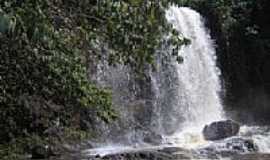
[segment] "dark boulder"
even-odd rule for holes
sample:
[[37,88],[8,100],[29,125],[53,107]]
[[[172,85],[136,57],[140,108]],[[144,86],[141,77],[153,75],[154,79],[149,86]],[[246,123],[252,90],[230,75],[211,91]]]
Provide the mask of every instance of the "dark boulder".
[[34,145],[36,146],[33,146],[32,150],[31,148],[32,159],[41,159],[48,158],[49,156],[49,151],[47,146],[39,145]]
[[209,140],[213,141],[215,140],[219,140],[230,137],[237,135],[238,131],[239,133],[240,126],[239,124],[231,120],[223,120],[225,121],[220,121],[214,122],[210,124],[205,126],[203,130],[203,135],[205,139],[205,140]]
[[161,135],[156,133],[147,133],[149,134],[145,134],[143,140],[146,144],[147,143],[154,145],[158,145],[161,144],[163,139]]
[[56,156],[59,156],[60,154],[59,148],[60,146],[55,145],[54,147],[46,145],[40,144],[35,144],[37,145],[33,145],[31,149],[31,159],[43,159]]

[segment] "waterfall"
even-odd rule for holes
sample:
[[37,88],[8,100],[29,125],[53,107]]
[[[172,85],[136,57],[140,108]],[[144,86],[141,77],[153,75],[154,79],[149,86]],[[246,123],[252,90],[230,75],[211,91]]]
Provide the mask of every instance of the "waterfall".
[[[175,29],[185,37],[191,40],[191,44],[183,47],[179,50],[179,54],[184,58],[184,62],[180,64],[173,62],[173,67],[175,71],[175,80],[170,82],[175,90],[172,109],[170,114],[167,116],[172,116],[172,119],[182,118],[175,121],[173,127],[175,128],[173,136],[169,138],[169,141],[177,141],[176,143],[189,146],[194,144],[192,142],[200,143],[203,139],[201,135],[201,131],[205,125],[211,122],[224,119],[224,115],[220,95],[221,90],[220,77],[220,71],[216,65],[216,56],[214,44],[207,29],[204,24],[203,19],[197,12],[189,8],[172,6],[167,10],[166,15],[168,22],[172,24]],[[158,89],[162,91],[162,88]]]
[[[127,152],[132,152],[138,149],[147,150],[151,148],[155,150],[170,146],[184,148],[202,155],[207,154],[217,154],[235,152],[232,145],[241,146],[245,148],[244,143],[246,139],[258,146],[260,152],[265,153],[269,153],[270,148],[269,141],[270,132],[269,127],[249,126],[242,126],[238,135],[234,137],[220,141],[213,142],[205,141],[202,135],[202,130],[205,125],[212,122],[225,119],[220,96],[222,89],[220,82],[220,71],[216,64],[216,56],[214,44],[200,14],[190,8],[171,6],[166,12],[166,18],[171,25],[185,37],[191,40],[191,45],[184,46],[179,50],[179,54],[184,58],[184,62],[180,64],[176,62],[175,57],[170,56],[172,51],[170,44],[166,43],[162,45],[160,50],[156,51],[156,69],[154,73],[148,65],[145,66],[143,77],[138,77],[131,68],[121,65],[114,67],[109,67],[105,59],[102,63],[97,65],[97,71],[95,75],[91,75],[100,86],[112,88],[114,106],[119,115],[119,119],[111,125],[97,123],[97,130],[101,130],[100,135],[105,141],[98,139],[99,144],[92,149],[85,151],[89,155],[103,155]],[[232,143],[233,139],[236,140],[235,144]],[[161,138],[161,141],[155,141]]]
[[177,99],[178,101],[179,112],[183,114],[185,119],[185,125],[199,127],[216,120],[221,120],[223,117],[223,113],[221,101],[219,95],[221,91],[220,78],[220,72],[216,65],[216,57],[215,48],[206,27],[204,25],[203,20],[199,13],[191,9],[183,7],[180,8],[176,7],[171,7],[167,12],[166,16],[168,20],[173,26],[177,30],[185,37],[191,40],[191,45],[185,46],[178,52],[183,56],[184,60],[183,64],[176,64],[178,79],[179,83]]
[[201,133],[202,127],[206,124],[216,120],[221,120],[223,117],[222,105],[219,95],[221,88],[219,76],[220,72],[216,65],[216,58],[214,45],[199,13],[188,8],[171,6],[166,12],[166,17],[169,23],[185,37],[191,40],[191,44],[183,47],[179,50],[185,61],[179,65],[176,61],[174,57],[170,56],[171,48],[170,44],[164,44],[161,50],[157,51],[156,64],[156,71],[154,72],[146,64],[143,78],[137,77],[132,69],[125,66],[120,65],[115,68],[107,65],[105,61],[97,65],[97,72],[95,76],[98,84],[104,87],[108,87],[112,89],[114,107],[119,114],[120,119],[112,125],[108,126],[98,124],[98,128],[104,129],[100,132],[109,143],[113,143],[118,142],[127,144],[142,143],[145,138],[155,134],[164,136],[179,135],[183,137],[181,134],[186,131],[191,132]]

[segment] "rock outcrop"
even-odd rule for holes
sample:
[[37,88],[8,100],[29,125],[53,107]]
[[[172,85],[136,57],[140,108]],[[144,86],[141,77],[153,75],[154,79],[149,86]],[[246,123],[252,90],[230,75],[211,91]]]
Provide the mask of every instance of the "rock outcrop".
[[186,160],[190,160],[194,158],[191,152],[186,150],[182,148],[174,147],[167,147],[163,148],[159,148],[161,149],[156,148],[133,151],[128,152],[124,153],[120,153],[111,155],[107,155],[103,157],[94,157],[90,160],[181,160],[185,159]]
[[252,139],[246,138],[237,137],[233,137],[225,140],[219,141],[208,146],[204,148],[201,148],[197,150],[198,155],[207,159],[218,159],[218,157],[231,157],[240,154],[244,154],[257,153],[258,149],[258,147],[254,142]]
[[213,141],[215,140],[219,140],[230,137],[237,135],[238,131],[239,133],[240,126],[239,124],[231,120],[223,120],[225,121],[220,121],[214,122],[210,124],[205,126],[203,130],[203,135],[205,139],[205,140],[209,140]]

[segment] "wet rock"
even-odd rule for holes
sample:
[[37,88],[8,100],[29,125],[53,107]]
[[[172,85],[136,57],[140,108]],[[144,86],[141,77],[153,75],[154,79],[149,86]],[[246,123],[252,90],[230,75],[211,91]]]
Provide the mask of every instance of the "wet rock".
[[226,147],[231,150],[239,152],[254,152],[258,151],[258,147],[254,142],[252,139],[236,138],[231,138],[233,139],[229,139],[226,143]]
[[187,152],[187,150],[183,148],[177,147],[166,147],[158,151],[164,152],[170,154],[182,152]]
[[240,154],[253,153],[258,151],[258,146],[254,143],[252,139],[243,138],[239,137],[232,137],[234,138],[229,138],[225,140],[220,141],[216,141],[216,143],[211,144],[211,145],[204,148],[202,148],[197,151],[201,157],[202,156],[206,158],[213,159],[215,158],[213,157],[230,157],[234,155]]
[[231,156],[231,160],[269,160],[270,158],[270,154],[266,153],[251,153],[249,154],[239,154],[232,157]]
[[150,134],[152,133],[148,133],[148,135],[147,133],[143,139],[144,142],[154,145],[157,145],[162,143],[162,136],[158,134],[154,133]]
[[192,153],[184,149],[176,147],[166,147],[164,148],[158,148],[135,150],[127,152],[114,154],[110,155],[107,155],[103,157],[94,157],[90,160],[178,160],[183,159],[187,160],[192,159],[193,155],[190,154]]
[[42,159],[52,157],[58,156],[60,155],[60,151],[58,150],[57,146],[51,147],[53,146],[41,145],[36,145],[32,147],[31,152],[31,158],[34,159]]
[[100,158],[103,160],[168,160],[172,159],[172,156],[159,152],[147,151],[140,151],[142,152],[129,153],[125,153],[113,155],[107,155],[107,156]]
[[231,120],[227,120],[223,121],[220,121],[214,122],[210,124],[205,126],[203,130],[203,135],[205,139],[205,140],[209,140],[213,141],[215,140],[219,140],[230,137],[237,135],[238,131],[239,133],[240,126],[239,124]]
[[41,159],[48,158],[49,156],[49,151],[47,146],[39,145],[34,146],[31,150],[32,158],[33,159]]

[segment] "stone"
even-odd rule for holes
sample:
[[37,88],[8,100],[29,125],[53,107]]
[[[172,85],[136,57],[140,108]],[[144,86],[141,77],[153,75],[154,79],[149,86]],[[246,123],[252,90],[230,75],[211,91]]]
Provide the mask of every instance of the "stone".
[[45,146],[41,145],[37,145],[35,146],[31,149],[32,159],[41,159],[48,158],[49,154],[48,148]]
[[177,147],[167,147],[163,148],[159,151],[164,152],[170,154],[183,152],[187,152],[187,150],[183,148]]
[[[57,146],[52,146],[37,144],[35,145],[31,148],[31,159],[41,159],[57,156],[61,155],[60,154],[60,152],[58,148],[56,148],[60,146],[55,145]],[[59,143],[58,145],[60,145]]]
[[239,131],[240,127],[241,126],[237,123],[231,120],[226,120],[222,121],[217,121],[205,126],[203,129],[203,135],[205,140],[216,141],[214,140],[219,140],[230,137],[237,135]]
[[258,147],[254,142],[253,140],[249,138],[236,137],[232,137],[221,141],[217,141],[208,146],[204,148],[199,148],[201,149],[197,150],[198,155],[207,159],[218,159],[218,157],[230,157],[238,154],[242,154],[257,153],[258,151]]
[[235,137],[237,138],[232,138],[227,141],[226,142],[226,148],[228,148],[228,149],[240,152],[256,152],[258,151],[258,147],[254,142],[252,139],[250,139]]
[[162,143],[163,137],[159,134],[151,132],[152,133],[148,133],[144,135],[143,141],[146,143],[148,143],[154,145],[158,145]]

